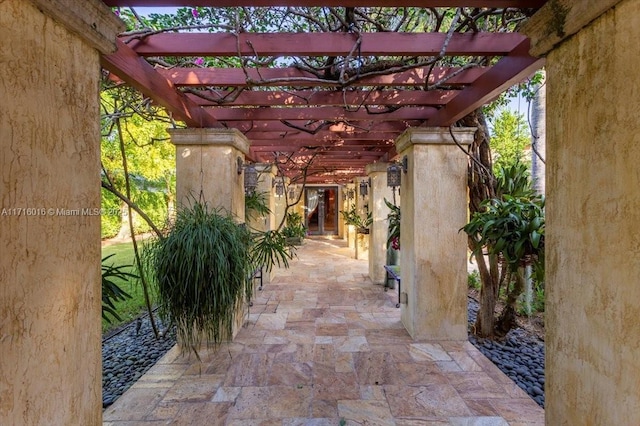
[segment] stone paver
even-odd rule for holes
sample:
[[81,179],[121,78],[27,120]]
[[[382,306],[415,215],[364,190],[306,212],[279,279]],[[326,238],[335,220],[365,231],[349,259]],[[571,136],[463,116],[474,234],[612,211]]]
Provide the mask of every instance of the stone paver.
[[247,321],[233,342],[223,345],[216,351],[203,348],[200,352],[201,361],[181,355],[177,346],[103,413],[104,426],[155,425],[310,425],[443,425],[467,426],[544,425],[544,411],[468,342],[413,341],[400,322],[400,309],[395,307],[397,294],[370,283],[366,261],[353,259],[353,254],[341,240],[306,240],[288,270],[278,271],[275,278],[257,294]]

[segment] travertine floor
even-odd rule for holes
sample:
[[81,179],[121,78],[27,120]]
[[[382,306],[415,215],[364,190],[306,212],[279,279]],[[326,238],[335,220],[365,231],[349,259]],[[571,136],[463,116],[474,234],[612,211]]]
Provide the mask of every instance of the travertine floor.
[[468,342],[413,341],[400,323],[400,310],[395,307],[397,294],[372,284],[368,278],[366,261],[352,259],[352,253],[341,240],[307,240],[288,270],[279,271],[274,280],[258,293],[248,321],[232,343],[223,345],[217,352],[201,350],[202,362],[180,356],[177,347],[172,350],[104,413],[104,424],[113,426],[166,424],[193,425],[456,425],[463,426],[544,425],[544,411]]

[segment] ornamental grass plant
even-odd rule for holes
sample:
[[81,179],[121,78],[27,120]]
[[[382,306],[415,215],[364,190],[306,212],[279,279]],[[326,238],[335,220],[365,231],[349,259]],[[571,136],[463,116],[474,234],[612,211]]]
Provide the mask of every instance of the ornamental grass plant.
[[219,209],[210,210],[205,203],[195,202],[191,206],[179,208],[174,222],[170,226],[165,235],[146,241],[143,250],[144,268],[156,287],[160,316],[175,323],[178,340],[183,352],[190,351],[198,356],[197,350],[205,339],[207,343],[215,346],[232,338],[234,328],[243,303],[249,302],[252,296],[252,280],[248,279],[251,267],[250,247],[251,243],[251,232],[243,225],[237,224],[230,215]]

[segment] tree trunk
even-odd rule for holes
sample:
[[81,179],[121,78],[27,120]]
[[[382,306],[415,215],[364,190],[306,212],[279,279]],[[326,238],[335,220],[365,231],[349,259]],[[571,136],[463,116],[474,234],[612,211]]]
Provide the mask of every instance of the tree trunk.
[[[469,148],[469,154],[468,171],[469,211],[471,216],[480,210],[481,203],[486,199],[494,198],[496,181],[492,171],[492,162],[489,141],[489,135],[484,114],[478,109],[459,121],[459,125],[478,128],[473,141]],[[495,321],[495,308],[498,297],[498,293],[500,273],[496,256],[489,256],[489,266],[483,256],[479,255],[475,257],[478,265],[481,283],[480,299],[475,328],[475,334],[481,337],[494,337]],[[468,244],[472,251],[480,250],[473,238],[469,237]]]
[[517,271],[513,274],[515,277],[515,281],[511,290],[508,294],[506,305],[496,325],[496,335],[501,337],[505,335],[513,328],[517,326],[516,319],[516,302],[524,290],[525,284],[524,275],[524,271],[522,267],[519,267]]
[[480,299],[479,303],[480,307],[478,311],[475,326],[475,334],[480,337],[489,338],[494,336],[495,314],[495,308],[498,297],[498,291],[499,285],[498,275],[492,272],[493,268],[492,263],[496,263],[496,256],[489,256],[489,267],[487,267],[485,256],[476,256],[476,263],[477,263],[482,284],[480,294]]
[[543,82],[532,101],[531,124],[532,144],[531,157],[533,187],[539,195],[545,195],[545,167],[546,145],[546,84]]

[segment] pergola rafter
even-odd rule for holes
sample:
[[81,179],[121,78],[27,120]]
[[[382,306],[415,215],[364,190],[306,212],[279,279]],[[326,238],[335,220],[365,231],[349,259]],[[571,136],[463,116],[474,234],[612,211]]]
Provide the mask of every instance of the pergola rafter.
[[[367,163],[392,160],[396,154],[393,142],[406,128],[418,126],[449,126],[477,108],[491,101],[510,86],[522,81],[543,65],[543,60],[528,55],[529,40],[521,34],[506,31],[488,32],[442,28],[437,32],[362,31],[343,29],[330,32],[287,32],[257,33],[246,31],[157,31],[124,33],[120,38],[117,52],[103,57],[102,66],[112,74],[112,80],[129,84],[164,107],[177,119],[192,127],[236,128],[251,141],[250,158],[256,161],[271,161],[285,154],[301,163],[313,158],[309,182],[345,181],[363,173]],[[209,0],[103,0],[108,6],[212,6],[283,7],[287,6],[384,7],[467,7],[480,17],[480,8],[501,8],[533,10],[542,6],[545,0],[415,0],[389,2],[384,0],[335,2],[312,0],[301,1],[251,0],[236,2]],[[223,60],[230,65],[224,68],[204,66],[202,58],[209,58],[214,65]],[[285,172],[295,161],[281,166]]]
[[243,56],[348,56],[358,41],[357,54],[361,56],[432,56],[439,55],[443,45],[447,42],[446,56],[501,56],[507,54],[526,37],[516,33],[456,33],[449,36],[443,33],[258,33],[163,33],[150,35],[146,37],[136,36],[132,39],[123,38],[139,56],[199,56],[220,57]]

